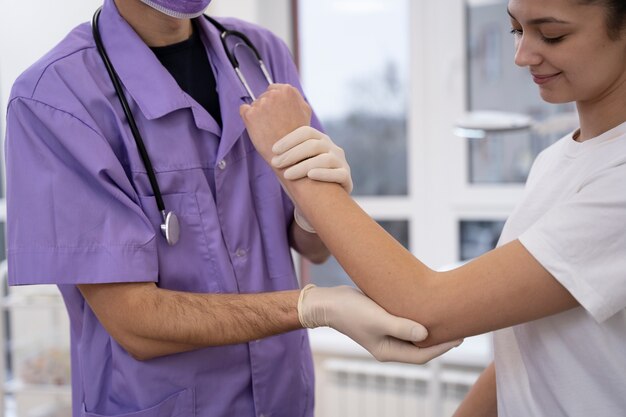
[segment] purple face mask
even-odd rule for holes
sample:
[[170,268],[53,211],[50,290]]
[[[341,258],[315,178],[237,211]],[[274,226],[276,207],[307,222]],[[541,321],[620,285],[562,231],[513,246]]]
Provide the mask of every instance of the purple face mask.
[[142,2],[163,13],[170,16],[183,19],[194,18],[202,14],[212,0],[141,0]]

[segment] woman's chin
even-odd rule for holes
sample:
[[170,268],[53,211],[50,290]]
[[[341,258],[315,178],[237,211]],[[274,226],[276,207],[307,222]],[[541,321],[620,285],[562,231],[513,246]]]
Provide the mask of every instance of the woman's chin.
[[568,97],[562,94],[558,94],[557,92],[553,91],[548,91],[550,90],[540,88],[540,95],[543,100],[548,103],[553,104],[562,104],[569,103],[575,100],[570,97]]

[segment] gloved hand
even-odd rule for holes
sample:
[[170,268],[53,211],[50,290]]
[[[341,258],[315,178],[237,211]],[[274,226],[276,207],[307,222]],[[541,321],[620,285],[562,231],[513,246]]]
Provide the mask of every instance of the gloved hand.
[[[288,134],[273,145],[272,150],[277,155],[271,159],[271,164],[277,169],[287,168],[284,173],[284,178],[288,180],[295,180],[306,177],[319,181],[339,183],[349,195],[353,188],[350,167],[346,159],[344,151],[339,147],[325,134],[309,126],[302,126]],[[296,207],[294,214],[295,219],[299,226],[308,232],[315,233],[314,229]]]
[[273,166],[280,169],[287,168],[284,173],[285,179],[294,180],[306,177],[319,181],[339,183],[349,195],[353,188],[350,167],[346,159],[344,151],[339,147],[325,134],[309,126],[302,126],[288,134],[273,145],[272,150],[276,155],[270,160]]
[[312,328],[328,326],[348,336],[361,345],[380,362],[393,361],[417,364],[423,364],[436,357],[459,345],[463,341],[454,341],[426,348],[418,348],[413,343],[423,341],[428,335],[427,330],[420,324],[410,320],[393,316],[357,289],[347,286],[327,288],[308,285],[301,290],[298,305],[299,320],[304,328]]

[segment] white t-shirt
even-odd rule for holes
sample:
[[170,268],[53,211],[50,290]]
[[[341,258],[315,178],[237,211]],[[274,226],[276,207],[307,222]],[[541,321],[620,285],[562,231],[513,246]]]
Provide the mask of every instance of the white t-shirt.
[[499,245],[518,239],[526,248],[576,299],[581,306],[559,314],[495,332],[495,354],[499,417],[611,417],[626,416],[626,122],[597,137],[579,144],[569,134],[539,155],[530,173],[522,202],[509,218],[504,228]]

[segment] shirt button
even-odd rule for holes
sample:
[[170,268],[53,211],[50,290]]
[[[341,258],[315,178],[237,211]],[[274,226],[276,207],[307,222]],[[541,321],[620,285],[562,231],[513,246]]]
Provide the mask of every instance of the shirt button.
[[235,255],[240,258],[245,257],[247,253],[248,252],[244,249],[241,248],[237,249]]
[[224,170],[225,169],[227,164],[225,160],[224,161],[223,159],[218,162],[218,167],[220,170]]

